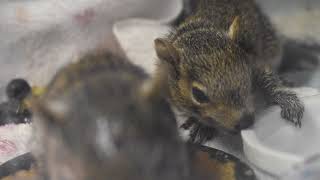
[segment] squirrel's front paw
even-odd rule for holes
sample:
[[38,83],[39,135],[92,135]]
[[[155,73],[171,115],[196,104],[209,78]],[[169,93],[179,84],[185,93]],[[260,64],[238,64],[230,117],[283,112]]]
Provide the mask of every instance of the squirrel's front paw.
[[301,120],[303,116],[304,110],[304,106],[299,99],[295,93],[291,92],[281,92],[278,100],[280,100],[279,104],[281,107],[281,116],[285,119],[292,122],[297,126],[301,127]]
[[208,141],[213,139],[216,135],[217,133],[215,129],[204,125],[199,122],[198,119],[194,118],[195,117],[191,117],[180,127],[186,130],[190,129],[189,140],[189,142],[198,144],[202,144]]

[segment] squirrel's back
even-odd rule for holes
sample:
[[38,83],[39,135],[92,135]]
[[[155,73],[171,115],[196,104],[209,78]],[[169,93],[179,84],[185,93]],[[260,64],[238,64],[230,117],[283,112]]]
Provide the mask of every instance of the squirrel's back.
[[56,73],[56,74],[52,80],[49,84],[46,89],[48,90],[47,94],[60,94],[67,91],[67,89],[72,88],[78,83],[85,82],[83,81],[87,79],[91,79],[99,74],[103,74],[112,78],[118,79],[120,77],[116,77],[116,74],[126,75],[140,80],[141,81],[147,78],[147,74],[140,68],[130,63],[128,59],[115,55],[109,52],[105,52],[103,53],[94,53],[88,54],[81,58],[78,62],[72,63],[66,66]]
[[196,7],[194,12],[179,25],[175,34],[171,36],[172,40],[181,39],[185,39],[191,32],[202,31],[207,31],[212,32],[212,29],[222,32],[228,32],[229,28],[237,16],[239,19],[239,32],[238,40],[241,47],[255,56],[256,60],[260,60],[265,63],[274,67],[278,66],[281,54],[281,43],[273,26],[267,17],[256,3],[255,0],[200,0],[194,3]]

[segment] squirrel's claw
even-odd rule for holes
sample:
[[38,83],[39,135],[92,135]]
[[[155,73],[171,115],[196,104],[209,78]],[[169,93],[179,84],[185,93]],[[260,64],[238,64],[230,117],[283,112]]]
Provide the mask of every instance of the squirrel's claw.
[[180,128],[184,129],[185,130],[189,130],[193,125],[197,123],[197,119],[196,119],[193,117],[189,117],[186,121],[186,122],[181,125]]
[[294,99],[296,100],[288,101],[288,104],[286,106],[282,106],[281,116],[285,119],[293,123],[294,123],[294,125],[301,128],[302,124],[301,125],[301,120],[303,116],[304,111],[304,107],[299,100],[300,99]]
[[214,128],[210,127],[204,125],[199,122],[195,122],[192,126],[190,130],[189,138],[189,142],[197,144],[202,144],[213,139],[217,134],[217,132]]

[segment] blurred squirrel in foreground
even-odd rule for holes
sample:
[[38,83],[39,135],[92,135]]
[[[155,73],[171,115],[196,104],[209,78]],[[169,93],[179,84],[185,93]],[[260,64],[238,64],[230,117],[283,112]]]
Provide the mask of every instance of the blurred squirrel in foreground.
[[175,128],[175,119],[166,101],[160,97],[149,97],[145,95],[143,85],[148,76],[139,68],[133,65],[125,59],[106,53],[99,55],[88,55],[77,63],[69,65],[60,71],[47,88],[47,92],[36,102],[35,113],[43,117],[35,120],[37,124],[42,124],[40,128],[44,133],[43,142],[44,151],[42,159],[46,160],[38,166],[45,171],[45,176],[49,176],[51,180],[72,179],[93,179],[97,180],[112,179],[118,180],[125,179],[188,179],[189,175],[187,152],[182,143]]
[[14,176],[4,178],[4,180],[18,179],[47,180],[103,180],[107,179],[118,180],[163,180],[202,180],[206,179],[235,180],[237,175],[234,171],[238,168],[234,164],[217,160],[210,161],[210,156],[206,153],[198,153],[187,146],[180,138],[177,131],[175,118],[165,98],[148,93],[146,86],[148,77],[142,70],[125,59],[107,53],[95,55],[87,55],[77,63],[68,65],[59,72],[47,87],[44,94],[30,101],[34,119],[36,134],[42,148],[39,152],[35,153],[38,161],[35,167],[30,171],[19,172]]
[[[157,69],[157,73],[153,91],[160,91],[168,95],[172,104],[189,118],[182,127],[186,129],[191,129],[190,140],[194,142],[204,142],[214,137],[215,133],[224,132],[236,133],[252,125],[254,121],[257,93],[263,94],[264,98],[270,105],[274,104],[282,107],[281,116],[285,119],[300,127],[304,109],[302,104],[295,93],[287,90],[283,83],[276,73],[279,66],[282,53],[282,44],[268,19],[256,4],[254,0],[198,0],[197,5],[197,10],[183,22],[165,38],[159,38],[155,40],[155,50],[160,60]],[[166,89],[158,87],[167,87]]]

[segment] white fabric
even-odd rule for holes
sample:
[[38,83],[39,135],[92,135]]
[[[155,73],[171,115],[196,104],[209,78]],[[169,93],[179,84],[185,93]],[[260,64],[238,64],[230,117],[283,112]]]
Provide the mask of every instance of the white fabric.
[[87,0],[27,0],[17,0],[13,1],[1,0],[0,5],[0,60],[1,64],[0,79],[0,85],[6,82],[8,78],[17,77],[25,77],[34,84],[43,85],[47,83],[59,67],[77,58],[82,53],[94,49],[104,48],[112,45],[112,27],[115,22],[131,17],[149,18],[159,22],[168,22],[174,19],[180,12],[182,8],[182,0]]
[[22,124],[18,125],[10,125],[0,126],[0,165],[5,162],[15,157],[23,154],[30,151],[30,144],[32,133],[32,128],[30,124]]
[[135,64],[141,66],[147,72],[152,75],[155,69],[156,59],[156,54],[154,50],[154,39],[165,36],[170,30],[169,26],[163,25],[157,22],[151,20],[143,19],[130,19],[128,20],[122,21],[115,24],[113,31],[117,38],[120,44],[122,49],[126,52],[127,57]]

